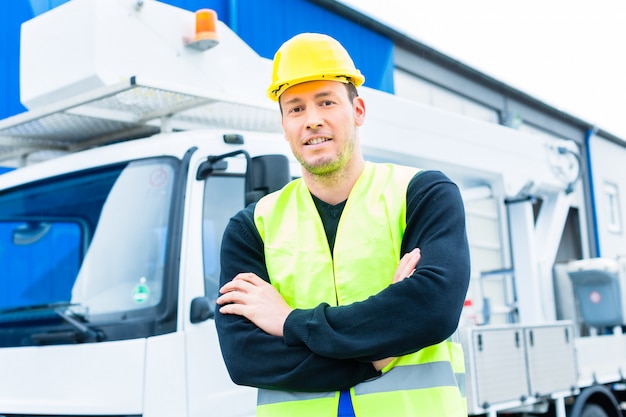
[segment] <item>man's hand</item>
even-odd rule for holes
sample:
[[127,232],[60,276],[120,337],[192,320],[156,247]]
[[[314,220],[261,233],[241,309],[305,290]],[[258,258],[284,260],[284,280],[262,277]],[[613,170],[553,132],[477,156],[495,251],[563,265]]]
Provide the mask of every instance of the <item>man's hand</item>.
[[394,357],[391,357],[387,358],[379,360],[372,362],[373,365],[377,371],[380,371],[385,367],[391,363],[393,359],[396,359]]
[[220,289],[221,296],[216,301],[221,307],[218,311],[223,314],[234,314],[246,317],[258,327],[272,335],[282,337],[284,323],[287,317],[292,310],[274,287],[253,273],[239,273],[235,278]]
[[421,257],[421,252],[419,248],[415,248],[410,252],[405,254],[401,259],[394,274],[393,283],[399,282],[413,274],[419,261]]

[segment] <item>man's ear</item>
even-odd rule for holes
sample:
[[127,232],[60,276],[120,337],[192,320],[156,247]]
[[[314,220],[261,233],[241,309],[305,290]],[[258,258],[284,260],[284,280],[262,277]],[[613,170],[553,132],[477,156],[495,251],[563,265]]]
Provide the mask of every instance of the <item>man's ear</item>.
[[356,96],[353,101],[353,105],[355,121],[355,126],[360,126],[364,124],[366,113],[365,103],[362,97]]

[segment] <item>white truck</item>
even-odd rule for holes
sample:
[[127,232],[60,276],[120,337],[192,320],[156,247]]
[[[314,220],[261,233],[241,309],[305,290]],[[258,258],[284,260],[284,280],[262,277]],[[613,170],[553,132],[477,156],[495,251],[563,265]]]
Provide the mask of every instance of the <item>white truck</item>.
[[[72,0],[22,25],[21,100],[29,111],[0,121],[0,165],[16,167],[0,178],[0,416],[254,416],[256,390],[232,384],[223,364],[213,320],[218,281],[220,236],[231,214],[301,173],[282,135],[278,108],[263,96],[271,66],[218,20],[215,33],[196,22],[206,11],[194,13],[150,0]],[[626,147],[592,133],[583,150],[575,142],[530,134],[444,112],[363,87],[369,116],[360,136],[367,159],[442,170],[460,185],[465,202],[472,261],[472,282],[459,332],[464,344],[467,370],[466,389],[469,415],[622,416],[626,351],[624,299],[626,268],[621,256],[626,250],[623,226],[625,176],[621,174]],[[578,225],[581,259],[555,263],[568,221]],[[589,258],[592,235],[602,250],[603,258]],[[583,188],[583,175],[595,186]],[[597,222],[588,221],[592,209]]]

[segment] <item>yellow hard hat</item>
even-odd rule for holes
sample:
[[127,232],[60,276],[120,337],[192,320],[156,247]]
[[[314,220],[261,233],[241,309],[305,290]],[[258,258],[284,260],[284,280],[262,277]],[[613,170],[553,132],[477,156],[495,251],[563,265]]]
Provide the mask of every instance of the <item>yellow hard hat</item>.
[[282,45],[275,54],[273,64],[272,81],[267,91],[268,97],[274,101],[278,101],[280,95],[289,87],[303,82],[321,80],[330,80],[353,84],[357,87],[363,84],[365,78],[355,66],[347,51],[338,41],[327,35],[315,33],[303,33],[293,37]]

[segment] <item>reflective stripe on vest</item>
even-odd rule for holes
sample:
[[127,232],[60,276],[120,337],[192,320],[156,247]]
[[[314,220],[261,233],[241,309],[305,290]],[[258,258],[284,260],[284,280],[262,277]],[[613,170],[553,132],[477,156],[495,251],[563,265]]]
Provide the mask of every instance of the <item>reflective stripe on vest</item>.
[[[457,386],[456,376],[452,371],[449,362],[435,362],[429,363],[405,366],[398,366],[392,369],[387,373],[385,378],[377,378],[354,386],[354,395],[359,395],[388,392],[393,391],[422,389],[434,386]],[[310,393],[277,391],[260,389],[258,396],[258,405],[264,405],[283,402],[330,398],[336,398],[336,392],[318,392]],[[394,378],[386,378],[393,375]]]
[[[432,362],[422,364],[403,366],[396,366],[380,377],[357,385],[351,389],[351,394],[356,416],[423,416],[434,417],[467,416],[465,400],[461,398],[460,389],[464,398],[465,374],[454,374],[450,362]],[[304,417],[336,416],[338,404],[338,392],[309,393],[276,391],[260,389],[258,395],[257,417],[293,416]]]
[[[289,305],[295,308],[312,308],[323,302],[333,305],[343,305],[363,300],[389,286],[401,256],[400,250],[406,224],[406,193],[408,185],[418,170],[389,164],[375,164],[367,162],[362,174],[354,185],[339,221],[333,254],[331,255],[324,228],[310,193],[301,179],[293,181],[280,191],[263,198],[258,202],[255,211],[255,224],[264,243],[266,263],[271,282],[279,291]],[[414,415],[455,416],[466,415],[464,400],[457,381],[464,379],[463,355],[459,344],[445,341],[415,353],[397,358],[387,367],[379,378],[359,384],[350,390],[357,417]],[[259,390],[258,416],[337,416],[338,393],[285,393]],[[367,276],[366,280],[357,278]]]

